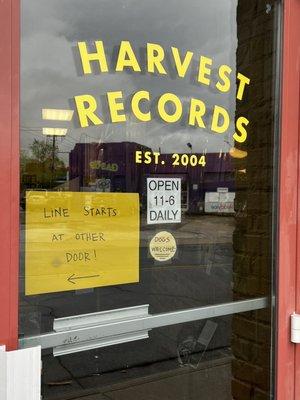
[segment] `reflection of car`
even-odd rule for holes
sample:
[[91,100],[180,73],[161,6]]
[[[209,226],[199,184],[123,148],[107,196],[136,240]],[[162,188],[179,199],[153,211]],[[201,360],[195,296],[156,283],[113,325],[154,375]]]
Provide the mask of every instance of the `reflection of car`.
[[[26,203],[30,198],[31,203],[38,204],[45,204],[47,201],[47,193],[48,193],[47,189],[38,189],[32,190],[26,191],[26,193],[21,199],[20,203],[22,208],[25,210],[26,204]],[[38,193],[41,192],[43,193]]]
[[[30,202],[35,203],[42,204],[47,202],[47,191],[46,189],[42,189],[38,191],[33,191],[27,192],[26,198],[28,202],[29,198],[30,200]],[[38,193],[41,192],[43,193]]]

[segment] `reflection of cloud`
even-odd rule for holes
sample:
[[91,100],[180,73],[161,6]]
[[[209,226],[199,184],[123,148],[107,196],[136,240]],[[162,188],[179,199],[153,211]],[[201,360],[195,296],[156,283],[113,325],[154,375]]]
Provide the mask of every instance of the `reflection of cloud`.
[[[87,76],[77,76],[73,52],[73,48],[78,40],[92,41],[99,39],[103,40],[110,60],[114,48],[123,40],[130,40],[136,51],[139,59],[147,41],[162,44],[168,53],[171,46],[177,46],[183,54],[188,50],[193,51],[196,57],[202,54],[214,58],[214,75],[219,64],[224,63],[231,65],[235,74],[235,53],[237,44],[235,26],[236,0],[184,0],[151,0],[100,0],[27,0],[23,2],[22,23],[22,124],[22,147],[26,148],[36,136],[41,138],[41,111],[42,107],[57,108],[69,108],[69,100],[79,94],[93,94],[99,101],[100,113],[103,113],[103,96],[107,91],[122,90],[126,99],[135,91],[143,89],[150,91],[152,99],[167,91],[175,93],[186,102],[192,97],[203,99],[211,111],[214,104],[222,105],[229,110],[233,119],[235,111],[235,88],[228,94],[220,94],[209,88],[194,84],[190,81],[192,70],[185,79],[145,74],[111,73]],[[194,151],[202,151],[204,144],[209,151],[217,151],[222,148],[228,148],[229,135],[217,135],[187,126],[182,123],[168,125],[155,119],[146,124],[136,122],[129,116],[127,124],[111,124],[83,129],[72,127],[65,138],[58,142],[61,151],[70,151],[78,141],[114,141],[133,140],[155,149],[161,147],[166,152],[184,151],[187,142],[192,142]]]

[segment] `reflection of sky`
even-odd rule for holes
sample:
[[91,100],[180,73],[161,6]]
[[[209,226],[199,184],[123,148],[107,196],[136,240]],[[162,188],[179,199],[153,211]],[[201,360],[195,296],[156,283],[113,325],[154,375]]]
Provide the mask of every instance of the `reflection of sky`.
[[[110,63],[114,49],[123,40],[129,40],[136,51],[139,60],[147,42],[162,44],[167,54],[171,46],[178,47],[182,55],[188,50],[194,51],[194,61],[202,54],[214,59],[212,78],[220,64],[226,63],[232,67],[234,83],[236,47],[236,0],[164,0],[23,0],[22,17],[22,92],[21,96],[22,118],[22,146],[25,150],[35,137],[41,139],[41,108],[70,108],[70,99],[79,94],[93,94],[99,102],[100,113],[105,102],[103,96],[107,91],[122,90],[125,99],[138,90],[149,90],[153,107],[157,96],[169,91],[178,95],[182,99],[187,114],[189,98],[194,97],[204,100],[211,115],[211,108],[216,104],[225,107],[233,119],[235,107],[235,87],[233,83],[230,93],[224,94],[219,93],[214,89],[195,84],[190,80],[196,77],[196,69],[190,68],[185,79],[169,76],[155,76],[145,73],[112,73],[81,76],[77,75],[75,63],[76,52],[75,47],[77,41],[103,40]],[[137,122],[131,115],[127,114],[128,123],[114,124],[106,123],[99,127],[79,128],[73,123],[68,125],[69,129],[66,137],[57,139],[60,151],[69,152],[77,142],[89,142],[93,141],[116,142],[128,140],[137,142],[163,152],[184,152],[188,150],[186,143],[191,142],[194,152],[228,150],[234,128],[232,125],[228,133],[221,135],[187,126],[185,119],[175,124],[167,124],[158,118],[146,123]],[[99,118],[108,121],[110,116],[102,113]],[[172,66],[167,64],[166,69],[171,72]],[[140,62],[143,71],[145,63]]]

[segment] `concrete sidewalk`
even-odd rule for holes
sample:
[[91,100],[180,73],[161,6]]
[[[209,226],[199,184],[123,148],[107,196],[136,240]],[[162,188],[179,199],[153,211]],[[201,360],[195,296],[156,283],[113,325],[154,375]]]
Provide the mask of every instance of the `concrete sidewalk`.
[[[77,383],[82,387],[89,388],[87,391],[73,387],[73,395],[71,394],[72,388],[71,386],[65,388],[66,392],[56,396],[48,392],[43,399],[46,400],[201,400],[231,400],[231,357],[229,352],[219,352],[218,358],[204,361],[195,369],[190,366],[183,366],[175,365],[173,360],[163,362],[156,366],[157,369],[162,369],[162,371],[153,372],[153,367],[148,367],[134,368],[135,371],[129,371],[129,375],[133,372],[133,375],[139,375],[139,377],[133,377],[128,379],[124,378],[124,370],[123,373],[123,381],[118,382],[108,385],[101,385],[101,376],[88,377],[79,379]],[[152,369],[152,373],[145,375],[148,372]],[[111,372],[114,374],[118,375],[118,372]],[[169,367],[173,364],[173,368]]]
[[140,232],[141,242],[141,246],[147,246],[156,231],[166,230],[170,232],[174,232],[176,239],[178,245],[191,244],[189,245],[210,244],[219,244],[232,243],[232,237],[235,226],[235,221],[234,217],[230,216],[206,215],[201,215],[197,216],[182,216],[182,222],[179,224],[175,224],[165,225],[167,224],[147,225],[142,219]]

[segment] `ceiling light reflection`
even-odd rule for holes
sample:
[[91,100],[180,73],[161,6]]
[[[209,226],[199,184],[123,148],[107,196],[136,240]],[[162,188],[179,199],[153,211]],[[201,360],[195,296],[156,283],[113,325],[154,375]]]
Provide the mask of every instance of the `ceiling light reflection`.
[[67,121],[71,121],[74,112],[73,110],[55,109],[42,109],[42,119],[45,120]]

